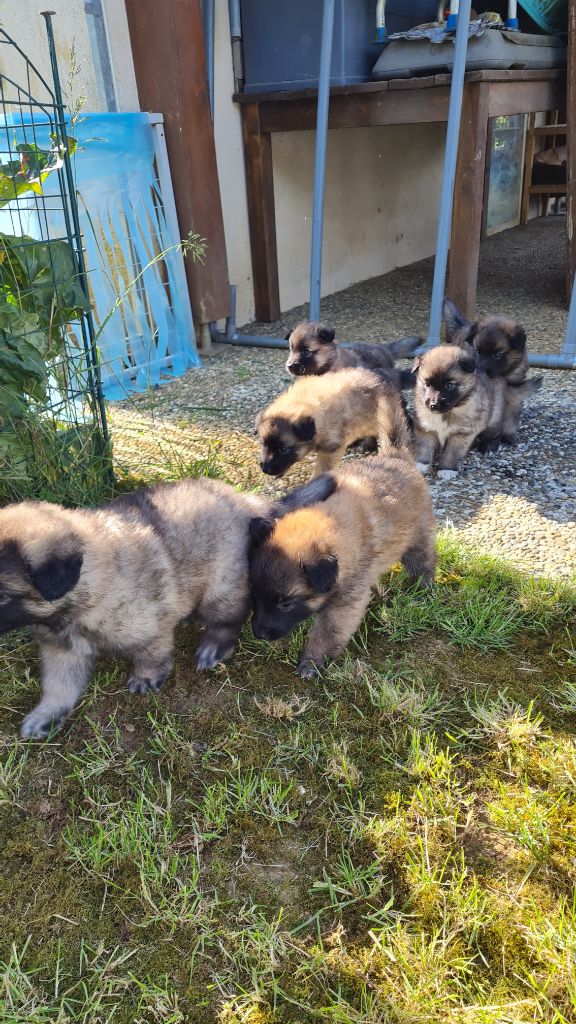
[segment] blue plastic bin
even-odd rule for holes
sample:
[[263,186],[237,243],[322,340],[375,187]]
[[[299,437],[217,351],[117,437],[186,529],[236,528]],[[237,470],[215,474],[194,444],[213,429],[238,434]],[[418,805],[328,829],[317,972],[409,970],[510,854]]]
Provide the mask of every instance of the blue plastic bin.
[[[323,0],[241,0],[241,10],[246,93],[314,88],[318,83]],[[376,42],[376,0],[336,0],[331,85],[343,85],[370,80],[372,68],[382,49],[382,44]],[[435,17],[437,6],[436,0],[388,0],[386,18],[389,31],[399,31]]]

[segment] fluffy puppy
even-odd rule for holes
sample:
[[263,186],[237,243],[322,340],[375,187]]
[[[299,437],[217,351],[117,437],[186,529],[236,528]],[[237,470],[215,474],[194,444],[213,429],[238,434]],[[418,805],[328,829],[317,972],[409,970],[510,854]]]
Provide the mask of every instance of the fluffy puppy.
[[526,333],[521,324],[512,319],[497,315],[490,315],[473,322],[469,321],[449,298],[444,301],[444,314],[447,343],[459,345],[465,349],[471,347],[475,352],[479,368],[491,378],[501,378],[506,381],[505,401],[501,433],[501,443],[513,445],[517,443],[518,428],[524,401],[542,386],[542,377],[528,378],[529,367],[526,346]]
[[389,398],[401,401],[398,390],[374,372],[363,369],[349,369],[316,377],[304,377],[295,381],[293,385],[270,404],[256,419],[256,427],[260,440],[260,465],[263,472],[279,477],[310,452],[317,453],[312,478],[337,466],[350,444],[361,439],[375,437],[378,432],[379,403]]
[[417,470],[411,452],[411,436],[398,393],[394,402],[382,403],[379,435],[380,454],[368,460],[358,460],[339,469],[332,477],[336,484],[334,492],[323,502],[293,512],[280,519],[257,517],[251,522],[252,543],[250,569],[253,610],[252,628],[256,637],[273,641],[288,634],[304,619],[314,618],[297,670],[302,677],[311,677],[321,668],[326,658],[334,658],[343,650],[363,619],[373,589],[383,573],[401,560],[411,579],[429,587],[433,581],[435,565],[434,518],[427,483]]
[[302,322],[286,335],[290,350],[286,365],[288,372],[294,376],[319,376],[331,371],[357,367],[382,370],[389,381],[402,389],[414,388],[414,381],[410,371],[402,371],[395,368],[395,360],[404,357],[410,357],[423,343],[423,338],[410,336],[388,344],[367,344],[357,343],[342,347],[335,337],[335,331],[323,324],[312,322]]
[[457,345],[442,345],[431,349],[415,360],[414,369],[417,374],[414,422],[418,468],[425,474],[430,470],[437,450],[440,449],[438,476],[448,480],[456,475],[464,458],[475,442],[482,451],[494,450],[499,445],[504,407],[506,383],[500,378],[491,379],[478,368],[473,353],[469,354]]
[[[180,620],[194,615],[205,628],[195,661],[199,670],[212,667],[230,655],[250,606],[248,566],[249,528],[254,515],[270,513],[270,502],[240,493],[219,481],[201,479],[161,485],[126,496],[95,510],[72,510],[44,502],[21,502],[0,510],[0,634],[29,625],[40,645],[42,700],[23,721],[22,736],[44,738],[68,716],[88,684],[95,656],[104,651],[130,658],[134,665],[127,684],[131,693],[158,692],[171,671],[174,629]],[[301,487],[277,504],[276,516],[330,493],[330,481]]]

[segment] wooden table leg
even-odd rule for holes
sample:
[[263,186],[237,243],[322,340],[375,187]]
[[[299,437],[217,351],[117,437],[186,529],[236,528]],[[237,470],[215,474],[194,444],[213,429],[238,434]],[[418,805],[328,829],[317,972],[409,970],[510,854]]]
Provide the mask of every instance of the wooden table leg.
[[567,78],[567,221],[567,295],[569,302],[570,300],[576,269],[576,7],[573,2],[569,5],[568,16],[568,55]]
[[473,318],[475,314],[479,252],[482,222],[484,183],[488,129],[489,100],[487,86],[481,83],[466,83],[464,93],[457,164],[448,276],[446,293],[468,317]]
[[251,253],[256,319],[265,322],[276,321],[280,316],[280,309],[275,214],[271,134],[261,132],[258,103],[248,103],[241,106],[242,117]]

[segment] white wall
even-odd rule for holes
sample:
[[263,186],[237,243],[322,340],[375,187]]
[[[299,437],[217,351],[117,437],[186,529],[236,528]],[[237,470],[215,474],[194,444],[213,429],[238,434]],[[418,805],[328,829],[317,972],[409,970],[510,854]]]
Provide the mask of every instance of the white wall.
[[[55,12],[53,24],[60,76],[66,104],[73,106],[81,92],[85,95],[87,112],[105,109],[103,99],[99,92],[83,0],[52,0],[46,6]],[[43,6],[37,0],[10,0],[2,4],[2,25],[50,84],[51,80],[45,21],[38,12]],[[104,5],[119,110],[139,110],[138,98],[125,10],[123,0],[105,0]],[[9,46],[0,46],[0,71],[22,83],[23,61]],[[79,72],[70,89],[68,81],[73,47]]]
[[[432,254],[434,247],[444,139],[444,127],[420,125],[367,129],[347,129],[329,133],[322,293],[327,294]],[[232,100],[233,78],[227,2],[216,0],[216,43],[215,134],[230,276],[238,291],[238,324],[246,322],[254,317],[254,310],[240,114]],[[273,146],[281,307],[285,309],[307,301],[314,143],[314,132],[274,135]],[[102,110],[84,8],[83,0],[52,0],[56,41],[62,81],[65,89],[73,44],[81,70],[73,90],[77,97],[80,88],[86,95],[86,110]],[[138,110],[138,100],[124,2],[120,0],[105,0],[105,13],[119,110]],[[3,5],[3,25],[44,73],[50,72],[44,21],[38,14],[38,0],[11,0]],[[19,73],[17,62],[7,47],[0,47],[1,71]]]

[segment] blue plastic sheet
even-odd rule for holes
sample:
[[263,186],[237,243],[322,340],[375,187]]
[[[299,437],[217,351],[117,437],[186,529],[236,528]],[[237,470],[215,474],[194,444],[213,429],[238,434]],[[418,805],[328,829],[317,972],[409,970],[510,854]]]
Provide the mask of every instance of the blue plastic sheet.
[[[178,249],[179,239],[167,217],[156,168],[154,130],[146,113],[85,114],[69,131],[79,142],[73,160],[91,298],[93,304],[104,394],[109,399],[120,399],[135,391],[143,391],[200,364],[196,346],[182,255]],[[37,237],[65,235],[61,205],[50,201],[50,177],[44,187],[46,202],[30,199],[28,208],[24,197],[0,211],[0,231]],[[49,148],[52,126],[39,110],[34,122],[34,139],[42,148]],[[15,143],[29,139],[30,130],[15,114],[10,123]],[[71,344],[74,349],[74,324],[70,327]]]

